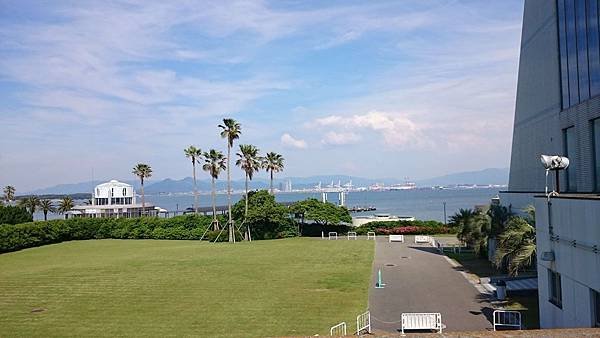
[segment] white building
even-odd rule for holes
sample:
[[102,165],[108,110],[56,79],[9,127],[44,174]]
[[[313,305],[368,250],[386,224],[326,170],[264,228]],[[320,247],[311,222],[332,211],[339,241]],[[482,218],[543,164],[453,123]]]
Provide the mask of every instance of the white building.
[[[600,5],[598,0],[526,0],[524,8],[509,184],[508,191],[500,193],[500,203],[518,212],[528,205],[534,205],[536,213],[537,260],[540,324],[542,328],[585,327],[600,326],[600,36],[599,29]],[[560,195],[548,198],[545,194],[545,174],[539,158],[542,154],[567,156],[570,160],[570,168],[560,173]],[[553,174],[549,180],[549,190],[556,189]]]
[[143,208],[141,203],[138,203],[134,189],[132,185],[114,180],[110,180],[112,181],[96,185],[90,205],[80,205],[76,206],[66,214],[75,217],[91,217],[95,218],[100,217],[138,217],[142,215],[153,216],[157,216],[158,214],[167,211],[146,202]]

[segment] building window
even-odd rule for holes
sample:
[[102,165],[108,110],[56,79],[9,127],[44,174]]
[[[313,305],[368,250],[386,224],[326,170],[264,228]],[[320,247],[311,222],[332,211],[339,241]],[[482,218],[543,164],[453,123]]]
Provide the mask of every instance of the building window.
[[557,12],[560,65],[562,100],[563,109],[576,105],[592,97],[600,94],[600,58],[599,25],[598,13],[599,9],[599,0],[557,0]]
[[123,188],[123,197],[127,196],[126,195],[126,188]]
[[548,270],[549,296],[549,302],[562,309],[562,295],[561,278],[560,274],[549,269]]
[[592,295],[593,315],[593,325],[596,327],[600,327],[600,292],[593,290],[591,290]]
[[591,121],[592,133],[592,141],[594,169],[594,177],[595,191],[600,193],[600,118]]
[[566,190],[570,192],[577,192],[577,181],[576,176],[577,170],[576,161],[577,153],[576,155],[577,147],[575,131],[575,127],[570,127],[563,130],[563,138],[564,156],[569,157],[569,165],[566,171]]

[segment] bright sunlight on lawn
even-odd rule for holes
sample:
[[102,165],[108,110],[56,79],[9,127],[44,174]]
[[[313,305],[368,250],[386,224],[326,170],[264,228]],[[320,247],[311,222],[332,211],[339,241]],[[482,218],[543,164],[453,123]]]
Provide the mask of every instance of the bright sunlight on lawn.
[[352,323],[357,315],[366,310],[374,243],[370,241],[326,241],[306,238],[239,243],[234,245],[202,243],[195,241],[121,240],[97,240],[69,242],[0,255],[0,336],[148,336],[183,335],[252,337],[263,336],[327,334],[330,326],[343,321]]

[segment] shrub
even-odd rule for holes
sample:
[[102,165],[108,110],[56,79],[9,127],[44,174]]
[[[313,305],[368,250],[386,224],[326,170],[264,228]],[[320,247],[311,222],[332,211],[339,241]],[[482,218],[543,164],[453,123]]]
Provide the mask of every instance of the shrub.
[[25,208],[17,206],[4,206],[0,205],[0,224],[16,224],[28,222],[34,221],[32,216]]
[[0,225],[0,253],[14,251],[26,248],[73,240],[102,239],[162,239],[185,240],[198,240],[210,224],[213,217],[196,215],[186,215],[166,219],[153,217],[131,218],[73,218],[65,220],[55,220],[40,222],[32,222],[17,224],[8,224]]
[[404,227],[386,228],[378,228],[374,230],[376,234],[381,235],[399,234],[406,235],[427,235],[442,234],[446,234],[450,233],[450,229],[444,226],[440,227],[415,226],[414,226],[402,226]]
[[396,221],[377,221],[368,223],[361,226],[356,229],[357,234],[361,235],[365,235],[369,232],[374,231],[376,232],[383,229],[408,228],[412,227],[427,228],[421,231],[427,231],[431,234],[444,233],[456,233],[457,229],[453,227],[446,227],[443,223],[436,221],[431,220],[427,221],[417,220],[411,221],[401,220]]

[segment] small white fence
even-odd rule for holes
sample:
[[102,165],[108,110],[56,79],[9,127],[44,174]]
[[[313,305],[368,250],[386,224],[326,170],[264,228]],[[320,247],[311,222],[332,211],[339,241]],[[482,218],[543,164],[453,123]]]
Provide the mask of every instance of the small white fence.
[[352,240],[357,240],[357,233],[355,232],[348,232],[347,237],[348,240],[354,239]]
[[442,333],[441,313],[402,313],[401,320],[402,325],[401,330],[403,336],[405,330],[435,330],[439,332],[437,333]]
[[402,235],[389,235],[389,242],[404,242],[404,236]]
[[430,236],[416,235],[414,239],[414,243],[431,243],[431,238]]
[[338,233],[336,232],[329,232],[328,235],[328,240],[337,240],[338,238]]
[[368,311],[364,313],[359,315],[358,315],[356,320],[357,324],[357,329],[356,334],[359,335],[364,331],[367,333],[371,333],[371,327],[370,312]]
[[344,322],[342,322],[330,328],[330,336],[346,336],[347,334],[346,327],[346,323]]
[[518,311],[498,310],[493,311],[493,321],[494,331],[496,331],[497,326],[500,327],[510,328],[514,329],[521,330],[522,326],[521,325],[521,313]]
[[376,235],[375,232],[367,232],[367,240],[373,239],[374,240],[376,239]]

